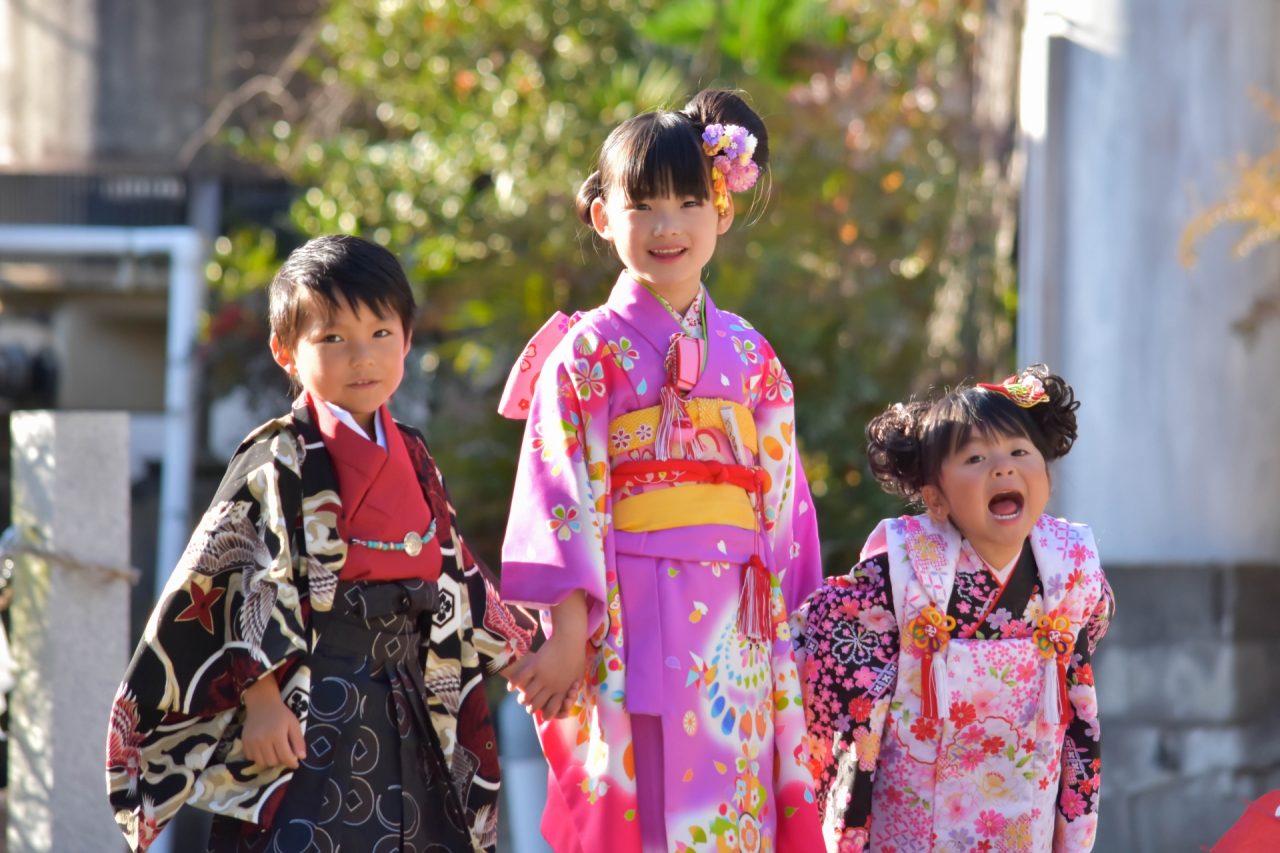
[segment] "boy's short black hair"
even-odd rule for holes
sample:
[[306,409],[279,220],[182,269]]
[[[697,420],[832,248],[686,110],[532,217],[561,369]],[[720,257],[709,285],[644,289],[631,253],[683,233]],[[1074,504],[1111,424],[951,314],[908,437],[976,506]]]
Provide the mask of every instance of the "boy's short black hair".
[[344,301],[353,311],[363,304],[381,318],[391,315],[399,316],[406,338],[410,335],[416,309],[416,303],[403,268],[393,253],[378,244],[350,235],[327,235],[313,239],[291,252],[269,286],[269,315],[271,331],[284,347],[292,350],[308,323],[318,310],[328,317]]

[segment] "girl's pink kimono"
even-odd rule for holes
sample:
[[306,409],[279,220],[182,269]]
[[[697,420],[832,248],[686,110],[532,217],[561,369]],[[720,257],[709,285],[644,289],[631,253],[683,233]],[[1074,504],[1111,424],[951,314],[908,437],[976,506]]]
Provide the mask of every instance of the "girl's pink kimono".
[[[623,273],[606,304],[580,317],[548,354],[543,330],[512,377],[533,387],[529,398],[511,400],[511,409],[527,408],[528,420],[503,555],[503,596],[548,607],[581,588],[588,598],[591,642],[586,683],[569,718],[542,722],[539,735],[552,772],[542,831],[557,851],[640,851],[643,803],[664,802],[665,845],[672,850],[810,850],[821,844],[818,816],[804,755],[804,718],[786,614],[821,584],[820,557],[814,510],[795,444],[792,384],[769,343],[743,319],[715,308],[703,290],[702,348],[694,344],[673,373],[665,363],[683,326],[667,306]],[[739,627],[739,604],[754,557],[764,565],[759,640],[748,639]],[[662,387],[678,372],[692,386],[680,401]]]
[[814,768],[829,850],[887,853],[1081,853],[1094,845],[1101,778],[1100,734],[1091,656],[1108,625],[1114,605],[1089,528],[1044,515],[1037,522],[1012,573],[1001,583],[951,524],[920,516],[882,521],[863,550],[864,559],[846,577],[830,579],[792,618],[799,647]]

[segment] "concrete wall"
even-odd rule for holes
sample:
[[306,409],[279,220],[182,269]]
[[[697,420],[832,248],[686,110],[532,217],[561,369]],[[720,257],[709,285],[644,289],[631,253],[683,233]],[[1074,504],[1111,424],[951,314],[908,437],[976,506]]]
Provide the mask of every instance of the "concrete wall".
[[[1058,472],[1057,505],[1068,514],[1088,514],[1111,562],[1280,559],[1280,528],[1273,512],[1280,503],[1280,443],[1263,440],[1280,432],[1280,394],[1264,393],[1262,373],[1280,362],[1280,323],[1271,323],[1249,338],[1231,327],[1250,312],[1255,298],[1280,284],[1280,243],[1235,260],[1229,250],[1240,232],[1225,227],[1204,240],[1197,265],[1185,269],[1178,259],[1179,238],[1198,212],[1225,193],[1231,165],[1240,153],[1260,154],[1277,144],[1277,128],[1249,99],[1254,87],[1280,97],[1280,5],[1271,0],[1074,0],[1032,2],[1027,55],[1024,102],[1030,157],[1045,169],[1028,175],[1021,284],[1026,303],[1019,329],[1021,358],[1046,358],[1075,385],[1082,400],[1079,444]],[[1049,46],[1049,23],[1059,32]]]
[[[41,173],[108,169],[183,172],[192,164],[179,161],[182,147],[200,130],[214,105],[249,76],[274,70],[315,15],[321,0],[127,0],[0,0],[0,170]],[[205,148],[197,162],[216,170],[229,166],[225,157]]]
[[103,3],[98,0],[6,0],[0,8],[0,72],[0,165],[32,171],[59,171],[99,163],[163,168],[207,114],[211,49],[221,4],[167,0],[133,0],[127,3]]
[[53,337],[59,364],[65,365],[58,386],[57,407],[61,409],[115,409],[139,412],[163,410],[165,370],[165,303],[163,297],[130,297],[90,299],[84,298],[65,301],[52,318]]
[[1021,115],[1027,164],[1021,225],[1019,361],[1046,360],[1073,383],[1081,400],[1079,442],[1055,471],[1054,512],[1092,524],[1118,600],[1118,616],[1097,660],[1105,749],[1100,851],[1197,850],[1217,839],[1253,796],[1280,786],[1280,664],[1280,523],[1280,396],[1269,376],[1280,362],[1280,319],[1262,323],[1252,335],[1235,328],[1263,294],[1280,292],[1280,245],[1265,246],[1242,260],[1230,252],[1241,231],[1222,227],[1202,242],[1197,263],[1188,269],[1179,262],[1179,243],[1190,221],[1226,193],[1236,157],[1272,150],[1279,130],[1251,101],[1251,89],[1280,96],[1280,4],[1266,0],[1030,0],[1024,46]]

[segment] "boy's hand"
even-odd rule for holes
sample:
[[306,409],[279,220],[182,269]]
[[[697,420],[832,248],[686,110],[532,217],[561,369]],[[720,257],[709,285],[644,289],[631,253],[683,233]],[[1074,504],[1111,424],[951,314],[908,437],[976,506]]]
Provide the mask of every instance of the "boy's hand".
[[285,767],[296,770],[299,760],[307,757],[300,722],[283,702],[274,676],[269,674],[261,678],[244,692],[243,697],[246,713],[242,741],[246,758],[262,767]]

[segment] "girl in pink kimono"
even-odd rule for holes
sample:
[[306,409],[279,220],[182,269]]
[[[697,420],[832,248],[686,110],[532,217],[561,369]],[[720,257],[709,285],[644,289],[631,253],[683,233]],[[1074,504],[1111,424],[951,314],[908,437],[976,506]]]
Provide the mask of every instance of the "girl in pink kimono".
[[922,503],[927,513],[880,522],[863,551],[862,560],[847,576],[830,579],[793,617],[804,692],[812,763],[828,850],[886,853],[1089,850],[1096,831],[1100,776],[1100,736],[1091,657],[1111,618],[1113,603],[1089,528],[1043,515],[1050,492],[1049,462],[1067,454],[1076,436],[1076,403],[1071,387],[1039,364],[1000,384],[960,388],[933,402],[895,404],[868,425],[870,468],[886,490]]
[[540,716],[539,732],[551,775],[542,832],[557,851],[805,850],[821,844],[811,779],[802,757],[804,718],[786,614],[821,583],[818,536],[811,499],[796,447],[792,385],[770,343],[744,319],[717,308],[701,282],[701,273],[736,214],[731,192],[749,189],[767,164],[767,133],[759,117],[734,92],[704,91],[683,110],[648,113],[624,122],[606,139],[599,166],[579,191],[579,214],[615,251],[624,268],[606,304],[570,320],[555,317],[531,343],[509,382],[503,413],[528,418],[503,554],[503,595],[542,607],[548,639],[531,661],[511,676],[530,708],[555,712],[560,694],[573,689],[572,712],[561,720]]

